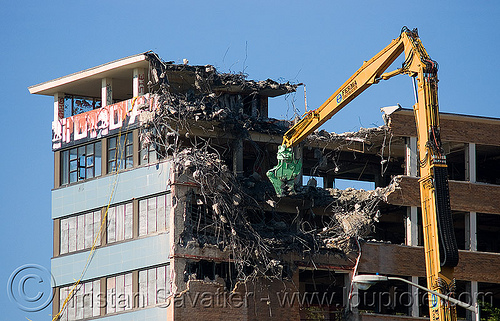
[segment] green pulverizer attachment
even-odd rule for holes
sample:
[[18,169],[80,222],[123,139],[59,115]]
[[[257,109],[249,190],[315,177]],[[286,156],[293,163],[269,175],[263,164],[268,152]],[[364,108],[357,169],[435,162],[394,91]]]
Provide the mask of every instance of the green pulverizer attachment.
[[292,148],[288,148],[284,145],[280,145],[278,148],[277,158],[279,163],[273,168],[269,170],[266,174],[270,180],[273,185],[276,192],[278,196],[282,196],[284,191],[293,191],[294,187],[294,180],[300,173],[302,166],[301,160],[296,160],[293,153]]

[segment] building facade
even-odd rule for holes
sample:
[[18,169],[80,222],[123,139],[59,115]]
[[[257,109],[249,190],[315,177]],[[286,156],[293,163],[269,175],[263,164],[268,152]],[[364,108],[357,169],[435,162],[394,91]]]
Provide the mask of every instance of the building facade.
[[[344,134],[316,132],[296,150],[303,160],[303,179],[310,181],[298,193],[281,198],[275,197],[264,173],[275,164],[276,149],[290,123],[268,118],[268,98],[292,94],[298,86],[271,81],[251,81],[240,75],[218,73],[212,66],[179,65],[163,61],[152,51],[112,62],[30,87],[30,93],[54,96],[53,147],[54,155],[54,188],[52,192],[52,218],[54,226],[53,256],[50,269],[55,279],[53,315],[60,313],[60,320],[184,320],[221,318],[233,320],[340,320],[353,317],[364,320],[418,320],[427,316],[426,295],[403,284],[380,285],[363,292],[349,283],[354,273],[377,273],[399,276],[426,285],[420,221],[416,132],[412,110],[385,110],[386,125]],[[442,137],[448,155],[451,201],[461,259],[456,271],[456,297],[472,303],[481,299],[486,310],[498,304],[500,297],[500,219],[500,173],[498,169],[500,119],[442,114]],[[341,179],[368,182],[374,191],[334,189]],[[460,318],[474,319],[458,308]]]

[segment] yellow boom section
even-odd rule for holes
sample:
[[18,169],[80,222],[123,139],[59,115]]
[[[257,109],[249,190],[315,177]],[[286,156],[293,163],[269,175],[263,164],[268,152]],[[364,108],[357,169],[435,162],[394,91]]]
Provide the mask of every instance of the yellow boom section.
[[[371,85],[403,73],[417,79],[417,101],[414,107],[418,138],[422,218],[427,281],[428,288],[447,295],[454,291],[453,271],[458,262],[458,251],[454,234],[449,198],[446,159],[441,148],[437,92],[437,63],[430,59],[418,36],[417,31],[404,27],[399,38],[395,39],[386,47],[371,59],[367,61],[326,101],[318,108],[305,114],[301,120],[284,134],[282,148],[290,153],[291,147],[295,146],[334,115]],[[446,301],[429,294],[430,320],[456,321],[455,308]],[[383,73],[404,51],[405,60],[401,68],[388,73]],[[274,179],[277,183],[291,181],[294,177],[285,179],[279,175]],[[282,161],[287,166],[287,159],[295,160],[292,155]]]
[[[303,115],[302,119],[285,133],[283,139],[283,144],[287,147],[293,147],[299,143],[320,126],[334,115],[371,85],[378,82],[381,79],[387,79],[393,75],[383,75],[384,72],[404,50],[404,44],[402,40],[402,35],[397,39],[393,40],[390,44],[371,59],[363,63],[362,67],[357,70],[355,74],[348,79],[339,89],[318,108]],[[398,69],[394,74],[400,73]]]

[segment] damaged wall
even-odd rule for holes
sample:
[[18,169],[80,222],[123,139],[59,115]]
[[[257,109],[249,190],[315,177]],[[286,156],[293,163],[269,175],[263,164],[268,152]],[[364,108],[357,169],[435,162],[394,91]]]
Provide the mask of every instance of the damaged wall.
[[[201,318],[228,318],[241,320],[282,319],[303,319],[310,311],[317,318],[339,318],[339,312],[347,306],[347,292],[323,310],[315,306],[306,311],[295,303],[286,308],[275,293],[304,293],[310,288],[332,292],[331,286],[350,288],[350,274],[375,272],[415,277],[423,275],[422,248],[398,245],[406,241],[409,215],[418,213],[419,197],[417,179],[408,166],[412,117],[407,111],[398,111],[386,116],[387,123],[383,126],[340,134],[317,131],[300,145],[304,174],[325,181],[322,189],[314,181],[279,199],[264,173],[276,163],[275,150],[292,122],[268,118],[268,97],[293,94],[298,85],[270,80],[254,81],[241,74],[220,73],[212,66],[179,65],[162,61],[155,53],[148,53],[149,68],[147,78],[148,94],[55,122],[53,146],[56,150],[116,133],[122,129],[132,130],[133,168],[128,168],[120,177],[150,169],[169,177],[167,189],[171,189],[172,205],[167,219],[170,228],[158,233],[168,238],[169,252],[168,262],[155,262],[168,266],[171,304],[168,311],[170,318],[191,319],[194,314]],[[500,205],[491,197],[497,194],[497,186],[450,181],[452,209],[496,214]],[[494,274],[498,259],[494,255],[460,252],[466,263],[457,267],[457,276],[465,280],[500,281],[488,274]],[[351,189],[341,190],[333,188],[337,179],[373,182],[377,188],[370,191]],[[446,145],[455,152],[453,170],[465,172],[465,142]],[[152,196],[139,193],[118,200],[133,204],[134,221],[131,225],[135,230],[139,225],[139,198]],[[483,272],[474,272],[470,261],[480,265],[485,259],[494,262]],[[443,126],[465,126],[467,121],[443,118]],[[484,149],[477,155],[485,156],[492,167],[496,150]],[[481,126],[473,126],[476,137],[473,141],[486,142]],[[443,130],[443,139],[459,140],[457,131]],[[66,186],[68,192],[102,182],[97,180],[90,184]],[[102,164],[107,165],[107,149],[102,147]],[[138,161],[140,147],[145,161]],[[453,177],[466,179],[466,172]],[[163,191],[150,191],[155,196]],[[103,146],[109,141],[102,138]],[[145,235],[134,235],[131,239]]]
[[[293,91],[296,87],[268,82],[245,81],[241,76],[216,74],[211,68],[184,68],[194,81],[189,89],[177,90],[167,79],[169,74],[181,75],[179,66],[160,64],[157,73],[164,76],[165,81],[157,80],[158,109],[143,119],[141,141],[155,148],[159,155],[172,161],[172,180],[174,232],[170,237],[174,245],[171,264],[174,275],[174,293],[184,299],[201,289],[222,292],[226,295],[243,290],[243,283],[247,294],[254,286],[259,295],[277,287],[296,287],[299,268],[306,266],[323,266],[343,269],[352,267],[359,248],[357,239],[370,235],[379,217],[378,206],[392,187],[372,191],[340,190],[326,190],[312,186],[303,187],[299,192],[284,199],[276,198],[274,190],[264,175],[272,163],[267,161],[274,151],[252,140],[257,133],[262,141],[267,143],[277,134],[279,138],[288,128],[289,123],[268,119],[264,113],[255,113],[255,108],[262,107],[263,97]],[[314,136],[311,140],[323,145],[323,152],[329,153],[324,144],[334,143],[336,153],[350,147],[357,153],[358,144],[373,153],[379,164],[386,156],[378,144],[369,140],[388,134],[386,127],[339,137]],[[265,303],[256,300],[245,315],[250,319],[272,318],[278,315],[296,319],[299,309],[284,309],[273,302]],[[224,316],[225,311],[181,309],[175,312],[177,316],[193,314]],[[233,275],[221,274],[221,264],[230,264]],[[216,272],[201,275],[199,270],[211,265]],[[246,107],[245,96],[249,92],[249,97],[250,107]],[[207,262],[193,270],[193,263]],[[232,290],[236,279],[238,285]]]

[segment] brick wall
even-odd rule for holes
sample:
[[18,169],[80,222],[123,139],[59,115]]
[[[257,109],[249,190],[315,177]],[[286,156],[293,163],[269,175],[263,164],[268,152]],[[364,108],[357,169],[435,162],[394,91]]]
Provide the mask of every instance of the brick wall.
[[287,303],[283,304],[283,296],[285,292],[292,293],[298,291],[291,281],[273,281],[262,279],[258,279],[251,282],[239,283],[233,291],[225,290],[222,283],[212,282],[207,282],[199,280],[192,280],[188,282],[187,289],[177,295],[173,302],[175,320],[230,320],[239,321],[284,320],[299,320],[299,313],[298,302]]

